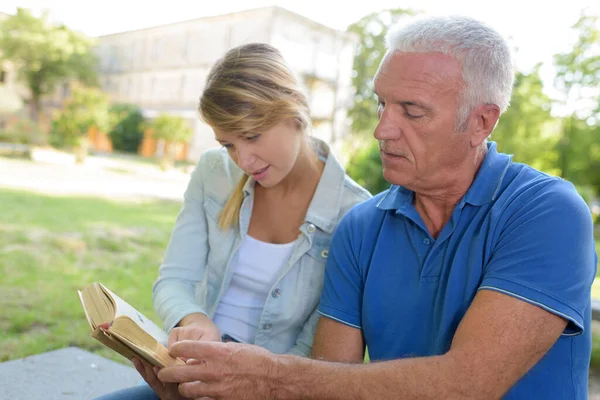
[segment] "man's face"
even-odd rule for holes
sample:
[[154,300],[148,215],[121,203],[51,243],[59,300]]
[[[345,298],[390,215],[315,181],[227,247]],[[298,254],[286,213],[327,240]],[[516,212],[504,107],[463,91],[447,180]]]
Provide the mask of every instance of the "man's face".
[[375,77],[374,86],[379,103],[378,112],[379,121],[374,134],[380,145],[384,178],[392,184],[401,185],[413,191],[432,190],[442,187],[452,178],[451,173],[461,169],[471,149],[469,132],[455,132],[458,102],[463,82],[460,64],[455,58],[437,53],[396,53],[386,54]]

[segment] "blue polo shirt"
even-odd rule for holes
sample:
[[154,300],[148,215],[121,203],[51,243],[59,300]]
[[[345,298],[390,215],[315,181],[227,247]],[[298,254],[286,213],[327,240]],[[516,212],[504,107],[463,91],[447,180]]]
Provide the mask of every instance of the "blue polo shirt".
[[371,361],[439,355],[448,351],[458,325],[479,290],[493,290],[536,305],[567,320],[568,327],[551,349],[506,395],[506,399],[564,399],[587,398],[587,383],[591,346],[591,315],[590,290],[596,271],[597,258],[594,247],[591,212],[570,182],[542,173],[526,165],[511,162],[511,156],[496,152],[496,144],[490,141],[486,157],[473,183],[436,239],[431,236],[413,204],[413,192],[396,186],[354,207],[340,223],[331,242],[319,312],[325,316],[363,330]]

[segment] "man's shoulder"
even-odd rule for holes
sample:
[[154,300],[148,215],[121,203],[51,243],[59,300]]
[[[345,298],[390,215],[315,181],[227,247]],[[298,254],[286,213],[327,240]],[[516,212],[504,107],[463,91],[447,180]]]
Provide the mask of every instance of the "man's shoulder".
[[562,178],[550,175],[525,164],[514,163],[508,170],[501,188],[496,199],[496,203],[520,213],[535,209],[550,209],[554,212],[568,214],[574,210],[585,213],[589,211],[585,202],[572,183]]
[[526,164],[517,163],[513,163],[507,172],[501,195],[507,196],[514,195],[527,195],[534,198],[541,196],[554,195],[559,194],[563,196],[557,196],[557,200],[568,198],[576,199],[580,197],[572,183],[560,177],[550,175],[544,172],[538,170]]

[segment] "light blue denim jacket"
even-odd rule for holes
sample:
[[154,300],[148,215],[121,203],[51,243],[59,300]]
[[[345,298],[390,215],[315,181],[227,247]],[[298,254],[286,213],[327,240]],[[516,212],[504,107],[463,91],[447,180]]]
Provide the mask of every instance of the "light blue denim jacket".
[[[247,232],[253,206],[254,181],[249,179],[244,189],[244,199],[241,207],[238,227],[223,231],[218,226],[219,214],[242,175],[242,171],[232,161],[224,148],[209,150],[203,154],[194,171],[184,196],[184,203],[177,220],[153,289],[153,304],[168,333],[184,317],[191,313],[203,313],[212,318],[219,302],[229,285],[233,273],[230,261]],[[333,231],[345,213],[356,204],[371,197],[369,193],[349,178],[326,144],[318,139],[312,139],[325,166],[289,260],[278,276],[266,301],[253,343],[276,353],[286,353],[309,356],[318,318],[317,308],[323,284],[324,268]]]

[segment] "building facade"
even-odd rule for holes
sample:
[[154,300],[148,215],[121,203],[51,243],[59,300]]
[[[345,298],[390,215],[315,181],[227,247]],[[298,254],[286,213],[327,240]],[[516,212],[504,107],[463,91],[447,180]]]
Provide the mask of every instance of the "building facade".
[[188,161],[197,161],[204,150],[217,145],[212,130],[198,119],[197,112],[198,100],[211,67],[228,49],[249,42],[267,42],[279,49],[303,86],[309,99],[314,126],[312,134],[335,146],[349,131],[349,123],[346,116],[352,100],[351,76],[356,39],[348,33],[335,30],[279,7],[267,7],[218,16],[198,19],[133,31],[102,36],[98,38],[98,54],[100,58],[100,81],[103,89],[111,95],[112,101],[135,104],[141,108],[145,117],[152,118],[164,111],[185,118],[193,128],[194,134],[188,146],[187,157]]

